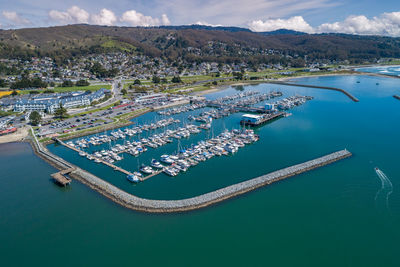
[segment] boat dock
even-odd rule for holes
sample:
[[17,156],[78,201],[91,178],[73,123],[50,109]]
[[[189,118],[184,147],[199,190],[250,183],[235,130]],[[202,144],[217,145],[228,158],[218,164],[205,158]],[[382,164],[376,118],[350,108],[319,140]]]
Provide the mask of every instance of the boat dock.
[[[102,159],[98,159],[100,162],[101,163],[110,167],[116,171],[118,171],[126,175],[130,175],[134,174],[130,172],[113,164],[103,160]],[[79,153],[83,152],[82,151],[75,147],[69,145],[57,138],[54,138],[54,142],[55,141],[60,144],[66,147]]]
[[204,194],[190,198],[178,200],[154,200],[141,198],[126,192],[96,176],[78,167],[75,167],[61,158],[54,155],[45,148],[38,141],[32,130],[33,136],[31,143],[36,154],[60,170],[64,170],[68,168],[73,169],[69,176],[85,184],[94,190],[113,201],[129,209],[146,212],[160,213],[184,212],[206,207],[225,200],[230,199],[268,185],[278,181],[286,179],[335,162],[352,156],[352,153],[345,149],[311,160],[295,165],[275,171],[265,175],[232,185]]
[[[278,113],[266,114],[267,115],[251,116],[255,119],[248,120],[246,119],[242,119],[240,122],[240,124],[245,126],[256,127],[264,124],[275,119],[285,116],[286,113],[284,112],[276,112]],[[248,115],[243,115],[246,116],[250,116]]]
[[66,176],[75,170],[75,168],[69,168],[53,174],[51,175],[54,180],[58,185],[65,186],[69,185],[71,183],[71,179],[70,178]]
[[[118,171],[126,175],[133,175],[133,173],[115,165],[106,161],[102,160],[101,158],[97,158],[100,162],[101,163],[112,168],[113,170]],[[75,147],[69,145],[62,141],[57,138],[53,138],[55,139],[53,140],[62,145],[79,153],[82,152],[82,151]],[[153,173],[143,177],[139,177],[140,181],[144,181],[161,173],[162,173],[162,170],[160,170],[153,172]],[[66,179],[64,175],[60,175],[60,173],[56,173],[57,180],[53,177],[57,182],[62,181],[60,184],[64,184],[66,181],[62,179]]]

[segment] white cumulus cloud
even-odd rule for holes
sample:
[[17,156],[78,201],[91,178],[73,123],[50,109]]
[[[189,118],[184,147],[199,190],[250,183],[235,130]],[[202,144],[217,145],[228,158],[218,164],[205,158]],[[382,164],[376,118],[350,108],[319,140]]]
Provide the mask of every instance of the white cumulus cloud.
[[280,29],[286,29],[299,31],[309,33],[342,33],[364,35],[381,35],[399,37],[400,35],[400,12],[393,12],[389,13],[384,13],[378,16],[371,18],[369,18],[363,15],[351,16],[347,17],[345,20],[332,23],[325,23],[315,27],[313,27],[301,16],[296,16],[285,19],[271,19],[263,21],[261,20],[257,20],[251,21],[248,25],[250,29],[257,32],[268,31],[272,31]]
[[87,23],[89,22],[89,18],[90,16],[88,12],[83,9],[82,9],[77,6],[73,6],[66,11],[62,11],[52,10],[49,12],[49,16],[51,19],[60,23]]
[[205,26],[218,27],[223,25],[217,24],[211,24],[204,21],[197,21],[197,22],[193,24],[198,25]]
[[32,23],[27,19],[20,16],[20,15],[13,11],[3,11],[2,14],[5,18],[13,23],[13,24],[18,25],[28,25]]
[[154,18],[150,16],[143,15],[143,14],[134,10],[130,10],[123,13],[121,18],[120,21],[128,24],[131,26],[142,26],[146,27],[150,26],[169,25],[170,21],[166,14],[163,14],[161,18]]
[[116,21],[117,23],[117,18],[115,14],[111,10],[104,8],[97,14],[95,14],[91,16],[91,22],[94,24],[99,25],[103,25],[110,26],[115,24]]
[[249,23],[249,26],[251,30],[258,32],[268,31],[272,31],[280,29],[284,29],[293,30],[297,31],[310,33],[314,32],[314,31],[313,27],[308,24],[304,19],[302,16],[296,16],[286,19],[269,19],[264,21],[260,20],[256,20]]
[[361,15],[357,16],[350,16],[343,21],[339,22],[329,23],[325,23],[316,28],[318,32],[322,32],[345,33],[350,34],[373,35],[400,36],[400,12],[392,12],[390,13],[384,13],[377,17],[374,17],[370,19],[365,16]]

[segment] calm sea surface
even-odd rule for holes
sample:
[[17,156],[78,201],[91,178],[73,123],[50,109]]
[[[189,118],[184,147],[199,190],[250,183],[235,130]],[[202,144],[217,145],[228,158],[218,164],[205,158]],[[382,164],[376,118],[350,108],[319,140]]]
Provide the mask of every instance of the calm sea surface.
[[[234,156],[213,158],[174,178],[162,174],[137,185],[130,184],[123,175],[82,158],[76,153],[60,146],[50,145],[50,150],[126,191],[139,196],[154,199],[180,199],[204,193],[345,148],[354,153],[352,158],[280,182],[208,208],[183,214],[158,215],[133,212],[117,205],[75,181],[67,188],[61,188],[50,182],[50,174],[57,171],[35,155],[28,144],[0,144],[0,249],[2,266],[62,266],[115,265],[138,266],[202,266],[213,265],[256,266],[399,266],[398,245],[400,241],[400,102],[391,96],[400,93],[400,82],[396,79],[362,76],[340,76],[297,79],[297,83],[331,86],[345,89],[361,100],[356,104],[342,94],[331,91],[264,84],[253,86],[231,88],[206,96],[212,98],[236,93],[240,90],[257,90],[261,92],[280,90],[287,96],[297,94],[315,96],[314,100],[290,111],[293,115],[256,129],[261,141],[241,149]],[[236,114],[213,121],[213,131],[200,133],[180,142],[183,147],[217,134],[226,129],[237,128],[242,114]],[[152,158],[177,150],[179,143],[175,142],[158,149],[151,149],[136,159],[128,154],[118,165],[132,171],[137,170],[139,164],[148,164]],[[156,113],[150,113],[133,120],[137,123],[151,122],[160,118]],[[189,114],[197,114],[205,110],[175,115],[185,123]],[[379,167],[386,176],[378,176],[373,167]],[[89,150],[108,148],[107,145]]]

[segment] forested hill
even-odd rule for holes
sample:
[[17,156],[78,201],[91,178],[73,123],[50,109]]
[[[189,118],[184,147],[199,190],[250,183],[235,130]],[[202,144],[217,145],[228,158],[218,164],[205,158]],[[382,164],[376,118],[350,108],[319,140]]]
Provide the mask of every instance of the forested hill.
[[308,60],[319,60],[323,59],[338,60],[348,60],[354,63],[386,57],[400,58],[400,38],[335,34],[327,34],[313,35],[283,30],[267,33],[256,33],[246,29],[234,27],[182,26],[152,27],[148,28],[138,27],[114,27],[87,25],[68,25],[64,26],[41,28],[31,28],[0,31],[0,56],[9,58],[16,57],[20,58],[36,56],[49,56],[61,61],[72,56],[117,51],[123,51],[127,53],[141,53],[154,57],[163,57],[173,60],[179,57],[189,61],[199,60],[204,61],[223,61],[227,62],[246,59],[266,61],[285,56],[303,57],[307,55]]

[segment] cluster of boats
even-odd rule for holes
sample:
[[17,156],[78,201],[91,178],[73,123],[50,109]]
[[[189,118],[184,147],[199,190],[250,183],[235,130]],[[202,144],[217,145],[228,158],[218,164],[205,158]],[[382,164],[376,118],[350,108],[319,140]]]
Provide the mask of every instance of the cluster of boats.
[[233,95],[222,97],[215,100],[219,102],[221,103],[226,102],[228,102],[239,99],[260,94],[260,92],[256,91],[244,91],[246,92],[241,92]]
[[179,153],[172,155],[162,155],[160,161],[153,159],[149,166],[142,165],[139,170],[141,171],[127,176],[127,179],[133,182],[137,182],[140,181],[144,174],[149,175],[155,172],[163,172],[170,176],[176,176],[181,172],[185,172],[191,167],[195,166],[201,162],[209,159],[215,156],[229,155],[237,152],[239,148],[244,147],[245,145],[253,143],[259,140],[259,135],[254,134],[254,130],[244,129],[240,130],[226,131],[214,138],[201,141],[189,148],[180,150]]
[[149,137],[141,139],[137,141],[125,141],[124,144],[117,144],[108,150],[97,151],[92,154],[81,151],[79,154],[86,157],[90,160],[93,160],[98,163],[105,161],[111,164],[124,158],[118,155],[122,153],[127,153],[133,156],[137,156],[147,151],[148,147],[153,148],[160,147],[169,143],[173,142],[173,138],[177,139],[186,138],[193,134],[201,133],[201,130],[197,126],[192,124],[188,124],[175,130],[167,130],[164,132],[159,134],[155,134]]
[[127,136],[131,137],[141,133],[144,131],[148,131],[157,129],[168,126],[175,123],[180,123],[180,120],[171,118],[167,119],[163,119],[158,121],[154,123],[139,125],[130,128],[126,128],[123,130],[119,129],[110,133],[110,135],[105,134],[98,136],[93,136],[89,138],[85,138],[81,139],[75,141],[75,143],[71,141],[67,143],[69,145],[73,147],[82,148],[86,148],[91,145],[95,146],[107,143],[120,139],[126,138]]
[[276,106],[278,110],[288,110],[296,106],[299,106],[303,104],[307,101],[313,99],[313,97],[309,96],[303,96],[297,95],[295,96],[291,96],[280,100],[275,103],[274,104],[275,108]]
[[202,108],[206,107],[206,104],[204,103],[195,103],[197,104],[193,104],[176,107],[169,109],[158,111],[159,116],[160,115],[164,115],[168,116],[177,114],[185,112],[191,111]]

